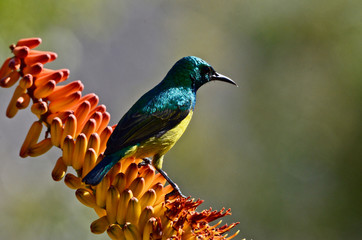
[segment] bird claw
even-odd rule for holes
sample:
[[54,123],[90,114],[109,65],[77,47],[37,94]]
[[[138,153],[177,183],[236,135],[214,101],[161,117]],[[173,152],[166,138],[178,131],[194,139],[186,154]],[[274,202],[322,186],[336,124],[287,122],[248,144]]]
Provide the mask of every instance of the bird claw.
[[182,198],[188,198],[184,195],[183,195],[179,189],[175,189],[169,193],[165,195],[165,200],[167,200],[171,197],[176,196],[178,196]]
[[144,166],[147,166],[151,164],[151,159],[149,158],[145,158],[141,159],[144,160],[138,164],[138,168],[140,168]]

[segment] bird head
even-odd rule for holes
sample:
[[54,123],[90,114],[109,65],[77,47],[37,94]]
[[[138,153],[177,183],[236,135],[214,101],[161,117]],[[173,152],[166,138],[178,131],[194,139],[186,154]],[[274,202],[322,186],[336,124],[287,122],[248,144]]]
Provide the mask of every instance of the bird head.
[[176,62],[167,75],[165,79],[167,79],[175,84],[185,87],[191,87],[195,92],[203,85],[208,82],[213,81],[221,81],[229,83],[238,86],[233,80],[228,77],[223,75],[216,72],[212,66],[205,61],[197,57],[193,56],[188,56],[183,58]]

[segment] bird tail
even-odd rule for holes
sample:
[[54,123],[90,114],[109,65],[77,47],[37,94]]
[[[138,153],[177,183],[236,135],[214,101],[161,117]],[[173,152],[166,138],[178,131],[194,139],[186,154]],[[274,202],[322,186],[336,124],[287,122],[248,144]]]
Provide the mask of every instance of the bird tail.
[[109,155],[106,155],[90,172],[81,180],[87,184],[94,185],[92,186],[97,185],[101,182],[104,177],[117,162],[123,157],[118,154],[113,154]]

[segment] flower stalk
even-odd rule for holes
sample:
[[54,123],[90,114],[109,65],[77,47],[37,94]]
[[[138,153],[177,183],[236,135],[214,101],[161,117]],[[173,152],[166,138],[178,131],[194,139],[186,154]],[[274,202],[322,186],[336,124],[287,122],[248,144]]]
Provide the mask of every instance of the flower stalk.
[[[64,183],[70,188],[76,190],[75,194],[78,200],[87,207],[93,208],[99,217],[91,223],[91,231],[97,235],[106,232],[111,239],[230,239],[235,237],[239,231],[228,237],[226,233],[239,223],[219,227],[221,221],[214,225],[210,224],[215,220],[231,214],[229,210],[214,211],[210,209],[199,212],[195,210],[203,201],[180,197],[166,200],[164,196],[172,191],[172,186],[166,185],[166,180],[151,166],[139,166],[141,159],[130,158],[120,161],[115,166],[97,186],[86,185],[81,180],[103,157],[103,153],[106,147],[106,143],[115,126],[108,126],[111,117],[104,105],[99,105],[99,97],[93,93],[82,96],[84,86],[80,80],[64,84],[69,76],[69,69],[54,70],[45,68],[44,65],[56,59],[58,55],[54,52],[34,50],[41,42],[40,38],[20,39],[15,46],[11,44],[10,48],[14,56],[6,59],[0,70],[0,86],[4,88],[10,88],[18,82],[6,111],[6,117],[13,118],[19,110],[27,108],[31,103],[31,110],[39,119],[32,124],[20,149],[20,156],[24,158],[29,156],[34,157],[44,154],[53,146],[62,148],[62,156],[58,158],[52,172],[52,177],[56,182],[64,179]],[[70,167],[76,170],[76,175],[66,172]],[[45,139],[40,139],[41,134],[45,130]]]

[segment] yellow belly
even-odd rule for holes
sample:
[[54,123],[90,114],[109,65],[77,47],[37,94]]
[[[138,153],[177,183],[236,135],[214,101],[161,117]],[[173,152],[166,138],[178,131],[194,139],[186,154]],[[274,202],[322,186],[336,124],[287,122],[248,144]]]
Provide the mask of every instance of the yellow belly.
[[153,156],[157,155],[161,157],[168,151],[169,151],[182,135],[186,129],[193,115],[192,109],[189,114],[175,127],[164,134],[160,137],[156,138],[157,137],[152,137],[131,149],[127,154],[127,156],[133,156],[137,158],[153,157]]

